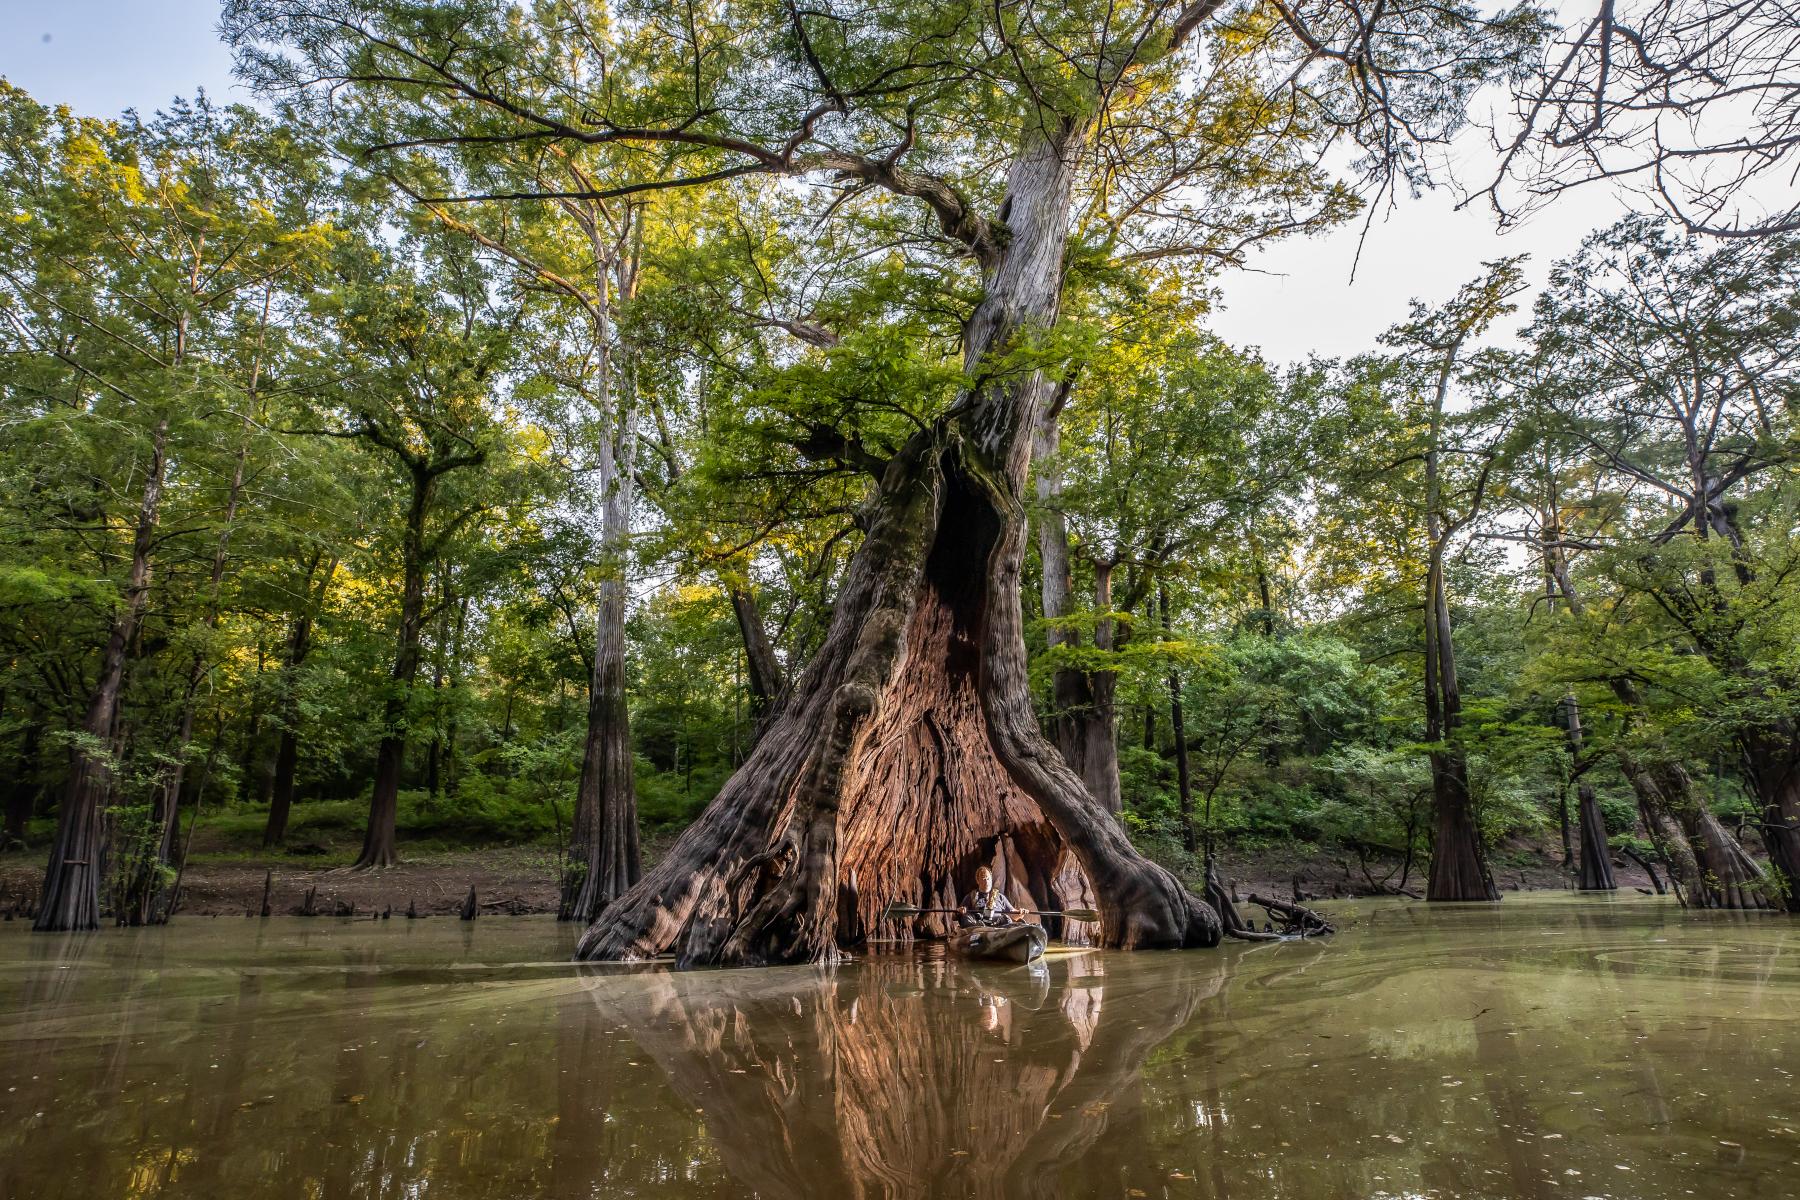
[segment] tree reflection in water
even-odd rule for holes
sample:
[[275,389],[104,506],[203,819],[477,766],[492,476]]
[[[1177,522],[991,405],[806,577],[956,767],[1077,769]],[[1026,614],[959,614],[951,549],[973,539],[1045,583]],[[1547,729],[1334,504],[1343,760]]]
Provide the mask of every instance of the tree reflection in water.
[[1154,1006],[1109,992],[1101,955],[1076,951],[1026,968],[975,965],[940,956],[879,953],[848,969],[807,972],[653,972],[598,975],[589,991],[606,1024],[623,1029],[704,1123],[704,1137],[738,1185],[765,1196],[904,1197],[946,1195],[1057,1196],[1059,1175],[1107,1132],[1123,1137],[1142,1120],[1140,1080],[1149,1053],[1190,1021],[1199,1005],[1217,993],[1224,979],[1218,956],[1197,956],[1177,995],[1159,993]]

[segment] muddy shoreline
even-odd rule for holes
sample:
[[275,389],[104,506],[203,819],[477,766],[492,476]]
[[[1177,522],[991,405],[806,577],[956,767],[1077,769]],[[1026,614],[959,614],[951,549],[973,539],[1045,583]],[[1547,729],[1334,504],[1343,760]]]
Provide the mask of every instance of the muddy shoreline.
[[[222,858],[200,856],[185,869],[180,916],[241,916],[260,912],[267,877],[273,915],[306,915],[306,893],[312,892],[312,916],[404,914],[410,909],[421,916],[459,914],[472,886],[480,914],[551,914],[557,910],[556,856],[542,847],[492,847],[407,856],[403,845],[400,865],[378,871],[354,872],[337,862],[284,854]],[[1353,858],[1324,849],[1284,848],[1221,853],[1222,874],[1241,896],[1251,891],[1287,898],[1298,890],[1306,900],[1326,900],[1386,894],[1370,887]],[[1534,850],[1514,850],[1494,863],[1495,879],[1502,891],[1565,890],[1571,877],[1553,856]],[[26,912],[41,888],[43,866],[37,850],[0,855],[0,915]],[[1633,864],[1614,866],[1621,889],[1649,888],[1649,882]],[[1423,893],[1423,872],[1415,870],[1407,888]],[[654,853],[666,847],[666,842],[649,848]]]

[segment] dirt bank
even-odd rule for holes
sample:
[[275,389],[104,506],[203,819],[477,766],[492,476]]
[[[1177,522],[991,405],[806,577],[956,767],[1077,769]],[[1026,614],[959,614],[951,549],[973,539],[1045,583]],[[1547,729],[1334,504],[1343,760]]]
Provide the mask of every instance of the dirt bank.
[[[457,913],[472,886],[482,913],[554,913],[557,903],[556,856],[542,847],[496,847],[408,854],[402,846],[402,863],[386,870],[353,873],[337,863],[299,856],[198,856],[184,874],[181,913],[199,916],[239,916],[260,909],[266,876],[270,882],[271,910],[278,914],[300,914],[309,888],[313,890],[313,912],[327,916],[346,908],[360,914],[392,910],[397,916],[412,906],[421,914]],[[1375,894],[1354,855],[1313,846],[1221,852],[1222,873],[1241,895],[1253,891],[1287,899],[1298,889],[1307,899],[1328,899]],[[1493,873],[1502,891],[1565,888],[1569,879],[1556,857],[1530,848],[1514,848],[1497,855]],[[41,888],[43,864],[37,851],[0,855],[0,913],[25,910]],[[1649,887],[1648,881],[1633,864],[1615,866],[1621,888]],[[1423,891],[1422,865],[1409,880],[1409,890]],[[658,856],[667,843],[661,840],[646,848],[648,856]],[[1379,881],[1387,871],[1377,867],[1373,876]]]

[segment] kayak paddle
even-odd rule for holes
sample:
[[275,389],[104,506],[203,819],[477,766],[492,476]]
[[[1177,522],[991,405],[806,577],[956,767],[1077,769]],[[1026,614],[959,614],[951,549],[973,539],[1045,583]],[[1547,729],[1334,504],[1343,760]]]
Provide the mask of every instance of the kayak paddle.
[[[884,919],[896,919],[912,917],[928,913],[956,914],[960,910],[953,908],[924,908],[896,902],[888,907],[884,914]],[[1071,908],[1063,910],[1014,910],[1022,915],[1048,915],[1063,916],[1076,921],[1091,922],[1100,920],[1100,914],[1092,909]]]

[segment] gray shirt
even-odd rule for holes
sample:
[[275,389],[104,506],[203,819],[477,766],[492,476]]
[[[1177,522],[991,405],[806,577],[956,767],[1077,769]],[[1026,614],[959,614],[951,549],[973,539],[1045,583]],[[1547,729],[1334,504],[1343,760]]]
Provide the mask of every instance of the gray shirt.
[[985,921],[1007,914],[1015,913],[1019,911],[1005,895],[996,887],[986,892],[974,889],[963,898],[962,906],[970,916]]

